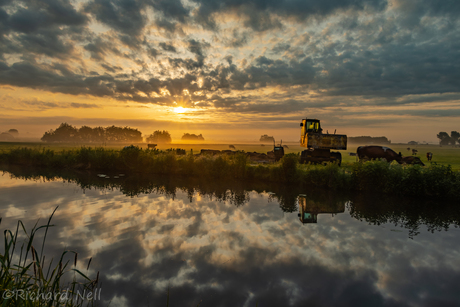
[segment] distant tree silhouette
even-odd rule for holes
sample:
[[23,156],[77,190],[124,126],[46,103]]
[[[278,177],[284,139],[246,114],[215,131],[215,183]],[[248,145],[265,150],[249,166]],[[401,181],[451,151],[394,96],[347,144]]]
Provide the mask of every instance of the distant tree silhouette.
[[202,134],[197,135],[193,134],[185,133],[184,134],[181,138],[183,140],[204,140],[204,136],[203,138]]
[[158,130],[146,138],[148,143],[171,143],[172,140],[169,132],[164,130],[162,131]]
[[19,133],[17,129],[9,129],[7,133],[8,133],[13,136],[16,137],[20,136],[19,135]]
[[0,141],[13,141],[15,137],[10,134],[6,132],[2,132],[4,133],[0,133]]
[[45,133],[41,139],[42,141],[49,142],[69,142],[76,141],[76,137],[78,132],[77,128],[66,123],[61,123],[61,125],[55,130],[51,130]]
[[269,136],[265,134],[266,135],[262,135],[259,140],[261,142],[275,142],[275,141],[273,136]]
[[112,126],[105,129],[105,133],[106,141],[111,142],[142,142],[142,133],[136,129],[134,129],[127,127],[121,128],[123,127],[121,127]]
[[460,139],[460,133],[456,131],[451,131],[452,146],[453,144],[454,146],[456,142],[460,143],[459,137]]
[[452,139],[448,134],[447,132],[440,132],[437,134],[437,138],[440,139],[440,145],[450,145],[448,144],[452,143]]
[[56,130],[51,130],[45,133],[41,139],[43,142],[78,142],[91,143],[114,142],[137,143],[142,141],[142,133],[136,129],[125,127],[119,127],[113,126],[105,128],[99,127],[92,128],[88,126],[83,126],[79,129],[76,128],[66,123],[62,123]]

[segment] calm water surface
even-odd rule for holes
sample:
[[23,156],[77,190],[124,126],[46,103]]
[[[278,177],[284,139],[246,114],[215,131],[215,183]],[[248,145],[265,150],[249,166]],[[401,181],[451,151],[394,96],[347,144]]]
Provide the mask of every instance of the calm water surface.
[[0,178],[0,214],[2,218],[1,230],[14,228],[19,218],[31,228],[39,218],[43,225],[55,207],[59,207],[53,219],[55,226],[49,235],[45,254],[50,257],[68,249],[78,251],[82,270],[89,258],[93,257],[89,274],[94,277],[97,271],[101,273],[103,306],[110,302],[110,306],[166,306],[167,290],[170,289],[170,306],[223,306],[332,306],[460,306],[460,232],[458,228],[460,214],[456,208],[445,204],[396,202],[389,200],[356,197],[344,198],[336,197],[331,193],[298,192],[227,189],[223,183],[219,188],[177,187],[169,181],[163,186],[160,179],[146,188],[122,178],[127,183],[119,187],[115,179],[100,178],[93,174],[84,176],[100,184],[60,179],[48,181],[36,176],[34,180],[12,177],[6,171]]

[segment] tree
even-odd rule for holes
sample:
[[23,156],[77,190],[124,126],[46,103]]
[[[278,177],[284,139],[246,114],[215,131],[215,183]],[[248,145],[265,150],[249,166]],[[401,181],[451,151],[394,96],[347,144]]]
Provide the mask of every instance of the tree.
[[263,135],[261,136],[259,141],[262,142],[275,142],[275,141],[273,136],[269,136],[265,134],[266,135]]
[[0,134],[0,141],[13,141],[14,139],[14,137],[10,134],[6,132],[4,132]]
[[105,128],[105,136],[107,141],[110,142],[142,142],[142,133],[136,129],[125,127],[124,128],[120,127],[112,126],[110,127]]
[[169,132],[164,130],[162,131],[158,130],[146,138],[148,143],[171,143],[172,140]]
[[460,143],[459,137],[460,139],[460,133],[456,131],[451,131],[451,138],[452,140],[451,144],[454,145],[455,145],[456,142]]
[[113,126],[105,128],[99,127],[92,128],[88,126],[83,126],[78,129],[66,123],[62,123],[56,130],[50,130],[44,134],[41,140],[47,142],[79,142],[92,143],[113,142],[138,143],[142,142],[142,133],[136,129],[128,127],[119,127]]
[[193,134],[185,133],[184,134],[181,139],[184,140],[197,140],[202,141],[204,140],[204,136],[203,138],[202,134],[197,135]]
[[19,136],[19,133],[17,129],[9,129],[7,133],[8,133],[16,138],[17,137]]
[[93,142],[93,129],[90,127],[86,126],[82,126],[78,131],[78,140],[82,142]]
[[440,140],[440,145],[448,145],[452,141],[450,136],[449,136],[447,132],[441,132],[437,134],[437,138],[441,139]]
[[69,142],[76,141],[78,132],[77,128],[74,127],[66,123],[61,123],[61,125],[55,130],[51,130],[45,133],[41,140],[47,142]]

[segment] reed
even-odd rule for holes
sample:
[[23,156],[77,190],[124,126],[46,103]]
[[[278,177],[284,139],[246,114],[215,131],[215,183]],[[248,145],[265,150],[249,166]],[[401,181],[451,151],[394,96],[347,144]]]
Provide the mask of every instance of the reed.
[[[29,233],[22,222],[18,221],[15,231],[5,230],[4,235],[4,250],[0,255],[0,306],[67,306],[71,307],[78,306],[93,306],[97,304],[99,273],[95,279],[91,279],[77,269],[78,253],[71,251],[63,251],[58,261],[53,264],[53,260],[46,259],[44,252],[46,238],[49,230],[53,225],[50,224],[57,207],[48,220],[47,224],[37,227],[37,223]],[[41,244],[34,239],[44,230],[44,235]],[[90,259],[85,269],[89,270]],[[87,300],[90,296],[93,300]]]
[[83,147],[79,149],[65,150],[57,152],[47,149],[17,148],[0,153],[0,163],[30,166],[37,166],[56,169],[81,169],[98,171],[183,176],[203,178],[207,180],[232,181],[254,181],[269,182],[278,184],[299,185],[325,188],[337,191],[366,191],[417,197],[429,197],[455,199],[460,199],[460,172],[452,170],[451,166],[432,164],[426,167],[412,166],[403,166],[380,161],[361,163],[344,163],[342,168],[335,164],[330,164],[326,166],[318,165],[299,165],[299,154],[287,154],[279,162],[266,165],[250,163],[247,156],[243,153],[228,155],[210,156],[194,155],[190,153],[186,155],[177,155],[175,151],[165,151],[142,149],[136,146],[128,146],[119,151],[111,149]]

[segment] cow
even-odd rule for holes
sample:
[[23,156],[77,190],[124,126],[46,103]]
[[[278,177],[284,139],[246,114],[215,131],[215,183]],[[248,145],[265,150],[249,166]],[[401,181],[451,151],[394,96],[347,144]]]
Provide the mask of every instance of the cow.
[[398,154],[390,148],[381,146],[361,146],[357,148],[357,156],[360,161],[367,160],[384,159],[388,162],[396,161],[401,164],[402,157],[400,153]]
[[413,149],[412,150],[412,155],[416,155],[416,154],[418,151],[419,150]]
[[401,160],[403,164],[419,164],[417,165],[425,166],[423,162],[421,161],[419,157],[411,156],[406,156],[401,158],[403,159]]
[[408,147],[407,150],[410,151],[412,149]]
[[426,156],[428,161],[431,161],[433,156],[433,153],[431,152],[427,152]]
[[149,144],[147,145],[149,150],[150,148],[154,149],[156,149],[154,148],[158,145],[156,144]]
[[229,148],[232,149],[236,149],[234,145],[229,145]]

